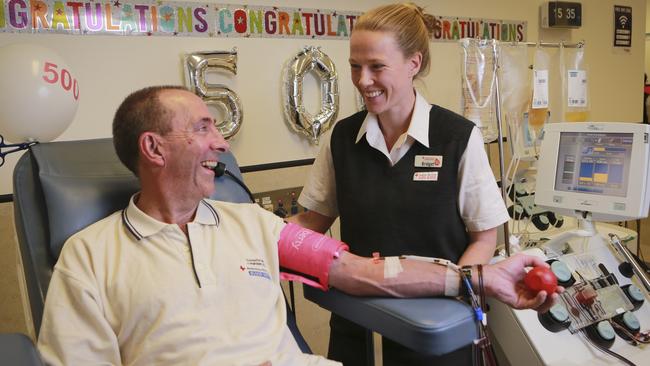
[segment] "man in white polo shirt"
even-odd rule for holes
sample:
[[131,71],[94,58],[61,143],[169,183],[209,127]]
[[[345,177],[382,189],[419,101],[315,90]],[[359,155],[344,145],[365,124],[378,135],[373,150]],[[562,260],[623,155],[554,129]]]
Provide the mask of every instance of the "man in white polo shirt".
[[[46,363],[52,365],[110,364],[115,365],[339,365],[319,356],[302,354],[286,325],[285,303],[280,286],[278,247],[287,226],[281,219],[254,204],[236,204],[205,200],[215,190],[213,169],[219,159],[219,154],[228,150],[228,144],[216,129],[210,111],[199,97],[180,87],[151,87],[137,91],[126,98],[116,112],[113,125],[114,142],[119,159],[140,179],[141,191],[132,197],[127,207],[75,234],[66,242],[55,268],[49,288],[38,346]],[[460,280],[443,267],[421,262],[402,260],[399,274],[385,279],[384,264],[337,250],[335,259],[326,262],[330,285],[351,293],[365,295],[428,296],[450,292],[444,285]],[[558,295],[541,293],[534,296],[515,285],[522,280],[525,265],[544,265],[540,259],[518,257],[484,268],[486,292],[511,306],[546,311]]]

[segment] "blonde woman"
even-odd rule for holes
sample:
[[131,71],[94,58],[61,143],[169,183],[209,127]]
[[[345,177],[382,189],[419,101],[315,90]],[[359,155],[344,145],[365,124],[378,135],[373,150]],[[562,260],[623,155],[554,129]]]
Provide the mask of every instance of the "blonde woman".
[[[414,80],[426,74],[430,64],[429,45],[434,18],[412,3],[380,6],[363,14],[356,22],[350,40],[350,64],[353,83],[363,97],[367,110],[343,119],[336,124],[329,141],[325,141],[298,202],[310,210],[291,219],[301,225],[324,233],[339,216],[341,221],[341,239],[349,245],[352,253],[369,257],[377,250],[384,256],[408,254],[445,258],[461,265],[485,263],[492,257],[496,244],[496,228],[507,220],[508,216],[486,156],[480,132],[470,121],[442,107],[428,103],[414,88]],[[363,329],[333,314],[331,322],[329,358],[343,362],[345,366],[365,365],[365,342]],[[383,365],[430,365],[432,361],[465,364],[471,363],[471,350],[467,347],[437,360],[419,355],[385,338],[383,345]]]

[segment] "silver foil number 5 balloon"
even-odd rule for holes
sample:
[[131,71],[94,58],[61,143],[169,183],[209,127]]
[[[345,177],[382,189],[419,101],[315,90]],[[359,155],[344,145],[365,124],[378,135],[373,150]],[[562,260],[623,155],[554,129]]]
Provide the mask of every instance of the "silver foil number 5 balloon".
[[[334,63],[319,47],[307,46],[302,50],[287,63],[284,73],[284,87],[283,100],[285,117],[289,125],[294,131],[308,136],[313,144],[317,144],[321,134],[331,127],[336,120],[339,108],[339,101],[338,78]],[[313,115],[306,110],[303,103],[303,82],[305,75],[313,71],[320,83],[321,107],[317,114]]]
[[226,109],[225,117],[222,122],[217,122],[216,126],[223,136],[227,139],[235,135],[239,130],[242,124],[243,114],[241,102],[237,94],[223,84],[215,84],[206,82],[206,73],[210,71],[218,71],[223,69],[236,75],[237,69],[237,51],[234,47],[231,51],[214,51],[198,52],[187,54],[185,58],[186,81],[190,89],[204,100],[205,104],[212,105]]

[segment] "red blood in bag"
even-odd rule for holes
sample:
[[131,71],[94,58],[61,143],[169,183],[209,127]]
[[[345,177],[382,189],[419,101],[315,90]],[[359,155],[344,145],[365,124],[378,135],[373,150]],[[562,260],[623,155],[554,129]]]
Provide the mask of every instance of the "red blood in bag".
[[581,305],[590,306],[594,303],[597,296],[597,292],[592,288],[588,287],[583,289],[576,293],[575,298]]
[[548,295],[556,291],[557,285],[557,278],[554,274],[550,268],[542,267],[535,267],[527,273],[524,280],[525,285],[531,290],[537,292],[544,290]]

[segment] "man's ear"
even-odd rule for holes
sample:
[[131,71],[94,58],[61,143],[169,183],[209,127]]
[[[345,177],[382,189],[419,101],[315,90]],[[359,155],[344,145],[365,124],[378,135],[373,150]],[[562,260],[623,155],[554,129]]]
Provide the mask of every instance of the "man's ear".
[[163,149],[160,135],[153,132],[145,132],[140,135],[138,142],[139,142],[139,151],[141,156],[141,160],[146,163],[161,167],[165,165],[164,149]]

